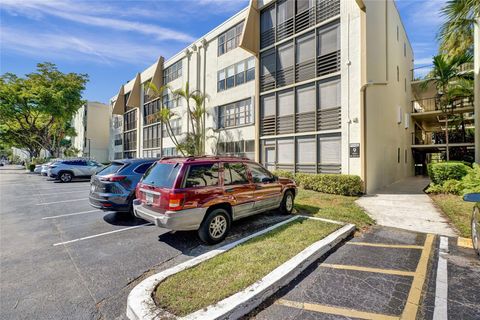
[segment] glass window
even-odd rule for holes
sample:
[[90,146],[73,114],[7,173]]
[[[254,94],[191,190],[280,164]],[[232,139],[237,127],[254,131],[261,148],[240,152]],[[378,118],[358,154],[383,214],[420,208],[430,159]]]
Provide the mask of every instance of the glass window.
[[258,165],[250,163],[247,164],[252,175],[253,182],[256,183],[262,183],[265,179],[269,179],[269,180],[273,178],[273,176],[269,171],[262,167]]
[[297,91],[297,112],[299,113],[314,112],[316,107],[315,104],[316,99],[315,96],[315,85],[313,84],[297,88],[296,93]]
[[294,162],[294,140],[290,138],[288,139],[278,139],[277,143],[278,159],[278,163],[283,164],[293,164]]
[[177,176],[179,170],[181,166],[179,163],[174,164],[160,163],[156,163],[149,168],[145,174],[143,179],[143,183],[159,187],[165,187],[169,188],[173,187],[173,184]]
[[262,11],[261,14],[260,20],[261,26],[261,33],[262,33],[269,30],[273,28],[275,24],[275,6],[273,6],[268,9]]
[[239,45],[241,34],[242,36],[244,22],[243,21],[231,28],[222,34],[218,36],[218,56],[219,56],[235,48]]
[[165,84],[176,79],[182,75],[182,60],[181,60],[177,62],[168,67],[164,70],[163,79]]
[[302,12],[313,7],[314,0],[296,0],[296,12],[297,14]]
[[247,124],[253,123],[253,111],[252,107],[251,98],[240,101],[227,105],[219,107],[218,116],[219,114],[219,127],[222,128],[230,127]]
[[217,163],[213,164],[190,165],[188,172],[188,175],[185,182],[185,188],[190,188],[212,186],[218,186],[218,176],[219,168]]
[[276,112],[276,108],[275,103],[276,99],[275,98],[275,94],[271,94],[273,95],[266,96],[262,96],[261,99],[261,103],[262,117],[271,116],[275,116]]
[[289,43],[278,47],[277,52],[278,50],[277,59],[277,64],[276,68],[278,72],[280,70],[284,70],[289,67],[293,66],[294,61],[293,58],[294,54],[293,45],[292,43]]
[[234,78],[235,70],[234,66],[231,66],[226,69],[226,87],[227,89],[231,88],[235,85]]
[[224,185],[229,185],[248,184],[249,182],[247,176],[245,167],[243,163],[224,163]]
[[319,162],[322,164],[341,164],[341,136],[336,136],[319,136]]
[[293,17],[293,1],[287,0],[285,0],[281,2],[277,2],[277,25],[279,25],[284,22]]
[[309,164],[316,163],[316,152],[315,137],[300,137],[302,138],[297,138],[297,162],[301,164]]
[[278,116],[283,116],[292,115],[294,112],[294,97],[293,90],[287,90],[289,91],[284,91],[279,93],[278,96]]
[[247,82],[255,79],[255,59],[252,57],[247,60],[247,65],[246,80]]
[[152,162],[147,162],[149,163],[145,163],[140,165],[136,168],[133,171],[139,174],[144,174],[152,164]]
[[340,82],[340,81],[335,79],[334,81],[319,83],[319,109],[325,109],[342,106],[341,105]]
[[296,59],[297,59],[296,63],[299,64],[313,60],[314,60],[315,56],[315,37],[314,33],[310,33],[297,39],[296,52]]
[[225,70],[222,70],[218,72],[218,86],[217,91],[221,91],[225,90]]
[[236,65],[236,74],[235,85],[239,85],[244,83],[245,81],[245,61],[242,61]]
[[319,30],[318,35],[318,55],[321,56],[340,50],[340,29],[338,25],[337,26],[331,27],[324,29]]
[[268,50],[270,51],[263,52],[261,55],[261,74],[265,76],[269,76],[273,77],[275,73],[275,51],[273,50]]

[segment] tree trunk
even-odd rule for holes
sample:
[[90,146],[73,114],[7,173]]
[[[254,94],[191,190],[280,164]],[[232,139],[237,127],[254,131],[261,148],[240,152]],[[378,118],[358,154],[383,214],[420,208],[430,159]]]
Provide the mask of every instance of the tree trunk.
[[446,124],[445,133],[446,151],[446,158],[447,162],[448,162],[450,158],[449,153],[449,136],[448,119],[448,115],[446,115]]

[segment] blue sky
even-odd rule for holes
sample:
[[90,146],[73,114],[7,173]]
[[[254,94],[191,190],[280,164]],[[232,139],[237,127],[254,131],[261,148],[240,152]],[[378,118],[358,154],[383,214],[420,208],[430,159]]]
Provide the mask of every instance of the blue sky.
[[[134,0],[109,1],[61,0],[0,0],[0,73],[11,72],[21,75],[34,71],[36,63],[47,61],[57,64],[60,70],[66,72],[89,73],[90,79],[84,94],[84,99],[106,102],[116,94],[121,84],[133,78],[135,74],[155,62],[160,55],[168,58],[249,4],[247,0],[178,0],[174,1]],[[438,12],[446,0],[398,0],[397,4],[415,53],[416,65],[431,64],[431,58],[437,51],[435,35],[442,20]]]

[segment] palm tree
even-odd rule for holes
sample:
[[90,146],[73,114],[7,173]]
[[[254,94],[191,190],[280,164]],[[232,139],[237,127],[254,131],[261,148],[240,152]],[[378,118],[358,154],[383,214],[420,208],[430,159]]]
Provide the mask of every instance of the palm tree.
[[445,131],[446,153],[447,162],[449,159],[449,142],[448,138],[449,124],[449,112],[452,108],[452,103],[454,100],[459,98],[459,91],[455,89],[459,85],[459,81],[468,80],[473,81],[473,74],[470,72],[465,72],[460,69],[463,64],[473,62],[473,57],[471,53],[464,53],[449,57],[442,55],[433,56],[433,68],[428,78],[422,83],[422,87],[425,88],[431,83],[435,85],[437,93],[435,99],[445,117],[445,122],[446,126]]
[[449,0],[441,10],[441,14],[445,17],[445,21],[440,30],[438,37],[441,42],[440,47],[441,51],[450,56],[457,55],[466,52],[473,53],[473,46],[474,42],[473,35],[474,24],[477,23],[480,15],[480,2],[477,0]]
[[148,86],[152,93],[152,98],[160,98],[159,102],[160,104],[160,109],[155,115],[156,120],[160,121],[166,128],[167,133],[174,144],[177,150],[185,157],[184,149],[179,142],[172,129],[171,124],[172,119],[178,116],[177,114],[173,112],[169,109],[164,106],[162,98],[165,92],[166,92],[170,89],[168,85],[163,85],[165,86],[157,87],[153,82],[149,82]]

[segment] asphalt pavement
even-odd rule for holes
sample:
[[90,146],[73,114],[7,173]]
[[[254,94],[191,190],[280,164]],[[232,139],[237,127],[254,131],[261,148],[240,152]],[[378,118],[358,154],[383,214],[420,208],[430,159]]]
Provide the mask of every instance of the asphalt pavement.
[[[195,232],[178,232],[173,234],[166,230],[151,225],[140,219],[127,218],[124,214],[97,210],[88,204],[89,181],[77,181],[66,184],[50,181],[46,178],[9,167],[1,167],[0,174],[0,319],[125,319],[127,293],[143,278],[210,250],[216,246],[205,246],[199,241]],[[232,241],[287,218],[276,213],[268,213],[245,219],[234,224],[229,237],[222,244]]]

